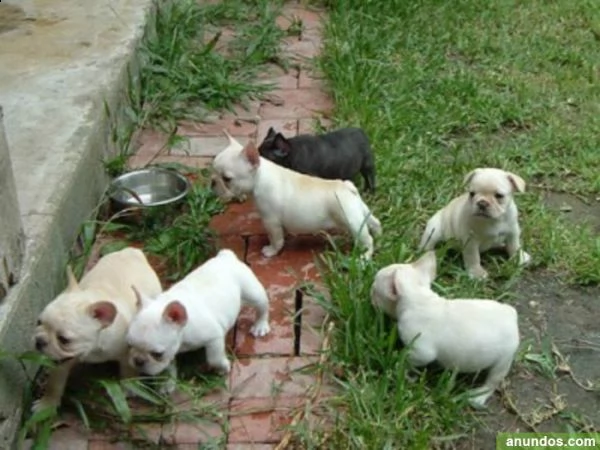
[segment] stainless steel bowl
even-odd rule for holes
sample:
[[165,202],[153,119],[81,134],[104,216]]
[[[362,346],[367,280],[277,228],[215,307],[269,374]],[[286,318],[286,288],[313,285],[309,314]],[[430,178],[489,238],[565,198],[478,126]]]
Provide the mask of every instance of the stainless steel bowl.
[[110,198],[118,205],[123,208],[136,207],[153,207],[173,204],[178,202],[186,196],[190,188],[190,184],[186,177],[175,171],[171,170],[156,168],[150,168],[132,171],[115,178],[112,182],[109,191]]

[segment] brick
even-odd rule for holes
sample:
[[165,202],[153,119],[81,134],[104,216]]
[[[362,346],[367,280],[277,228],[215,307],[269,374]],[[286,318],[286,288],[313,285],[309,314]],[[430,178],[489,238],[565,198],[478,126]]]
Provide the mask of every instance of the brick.
[[321,127],[326,130],[330,130],[332,125],[331,121],[327,119],[321,118],[314,118],[310,119],[300,119],[298,122],[298,134],[319,134],[320,132],[319,128]]
[[210,167],[212,164],[212,158],[208,157],[189,156],[169,155],[159,155],[152,161],[150,165],[180,164],[194,169],[201,169]]
[[313,59],[319,55],[322,45],[322,41],[318,35],[310,35],[310,39],[299,39],[295,37],[284,38],[282,44],[282,51],[290,57],[298,60]]
[[89,442],[88,450],[135,450],[135,444],[124,442],[114,442],[98,440],[94,440]]
[[259,123],[256,142],[262,143],[264,139],[268,133],[269,128],[273,128],[277,132],[281,132],[284,136],[289,138],[297,135],[298,125],[298,121],[294,119],[271,119],[269,120],[263,120]]
[[197,392],[191,393],[178,390],[171,394],[171,401],[176,412],[189,412],[205,410],[207,407],[221,409],[227,409],[231,396],[229,392],[226,388],[217,388],[197,398]]
[[290,279],[294,282],[288,286],[295,286],[305,281],[317,281],[320,277],[314,260],[320,252],[327,248],[328,243],[322,236],[314,235],[290,235],[286,236],[284,247],[280,253],[270,258],[265,258],[260,251],[269,241],[266,235],[250,237],[247,252],[247,261],[264,284],[279,285],[283,279]]
[[272,92],[283,100],[283,105],[265,104],[261,107],[260,114],[263,119],[291,119],[312,118],[317,113],[325,113],[332,109],[333,104],[330,98],[323,92],[318,89],[296,89],[292,90],[282,90]]
[[272,450],[276,448],[276,446],[271,444],[257,444],[233,443],[227,445],[226,449],[229,450]]
[[58,428],[53,432],[47,449],[50,450],[87,450],[89,437],[87,433],[78,426],[69,426]]
[[270,65],[259,77],[260,83],[270,84],[274,85],[274,89],[293,89],[298,87],[298,80],[299,72],[297,68],[293,67],[286,71],[280,67],[275,65]]
[[[184,156],[193,156],[214,157],[228,146],[229,144],[228,138],[223,134],[220,136],[192,137],[178,143],[170,149],[169,154],[171,155]],[[242,137],[237,138],[237,140],[244,146],[250,139]]]
[[210,226],[220,237],[230,235],[240,236],[265,233],[264,227],[252,200],[249,200],[243,203],[230,203],[224,213],[213,216],[210,222]]
[[244,239],[237,235],[230,235],[219,236],[217,239],[217,247],[220,249],[224,249],[226,248],[232,250],[236,254],[239,259],[243,261],[245,257],[245,248],[246,244]]
[[322,77],[315,73],[314,71],[307,68],[302,68],[300,72],[298,80],[298,88],[313,88],[324,89],[324,83]]
[[260,110],[261,102],[258,100],[253,100],[246,102],[246,104],[239,104],[235,106],[232,111],[224,112],[221,116],[222,119],[235,118],[239,120],[247,121],[251,121],[257,124],[260,119],[259,110]]
[[225,434],[221,424],[207,420],[199,420],[196,422],[182,422],[177,420],[172,423],[164,424],[162,432],[163,434],[163,443],[168,445],[179,444],[193,444],[213,442],[221,440]]
[[277,18],[276,22],[280,28],[287,30],[291,24],[294,18],[301,21],[303,30],[310,29],[322,29],[322,22],[324,14],[323,11],[316,9],[309,9],[291,4],[286,4],[282,11],[282,15]]
[[[178,135],[189,137],[214,136],[219,137],[224,136],[223,130],[226,129],[233,137],[250,137],[256,133],[257,125],[255,122],[244,120],[234,116],[228,116],[223,118],[219,117],[209,123],[187,121],[178,125]],[[259,113],[257,108],[256,114]]]
[[318,354],[322,348],[324,327],[324,322],[327,316],[325,309],[312,297],[304,294],[302,308],[300,312],[301,316],[300,355],[311,355]]
[[270,316],[269,319],[271,330],[269,334],[263,337],[255,337],[250,333],[250,329],[256,317],[256,312],[250,308],[245,307],[239,317],[236,336],[235,352],[237,356],[272,355],[281,355],[292,356],[294,351],[294,340],[293,317],[295,312],[293,298],[289,295],[274,295],[269,291],[270,302],[269,309]]
[[230,383],[230,390],[234,400],[249,398],[290,397],[302,396],[315,381],[310,372],[299,372],[299,369],[304,368],[311,370],[310,365],[317,361],[311,357],[274,357],[270,358],[262,358],[240,359],[235,362],[232,367]]
[[256,443],[262,445],[266,443],[276,443],[280,441],[285,427],[290,424],[296,411],[305,401],[301,398],[296,397],[292,398],[280,398],[276,400],[265,398],[244,399],[233,403],[230,412],[230,430],[228,444],[249,443]]
[[132,440],[137,440],[144,441],[148,443],[159,444],[162,439],[162,431],[163,423],[137,423],[132,426],[131,434]]
[[158,155],[161,151],[165,150],[168,142],[168,135],[160,131],[148,129],[144,129],[137,135],[135,144],[136,150],[134,153],[138,158],[140,160],[146,160],[148,162]]

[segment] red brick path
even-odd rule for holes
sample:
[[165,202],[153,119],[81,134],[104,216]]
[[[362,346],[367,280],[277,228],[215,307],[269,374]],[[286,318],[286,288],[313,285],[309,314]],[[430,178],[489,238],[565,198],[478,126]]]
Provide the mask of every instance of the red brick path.
[[[230,420],[226,438],[220,424],[192,422],[152,423],[142,426],[138,433],[156,444],[191,450],[211,438],[225,438],[229,450],[274,449],[284,432],[281,427],[290,422],[296,410],[307,401],[307,389],[316,382],[314,376],[298,370],[315,364],[322,340],[320,330],[324,317],[323,310],[305,295],[300,306],[296,297],[296,288],[305,282],[318,282],[319,276],[314,263],[314,255],[325,246],[323,239],[303,236],[288,239],[281,254],[271,259],[264,259],[259,251],[267,241],[258,215],[250,201],[243,204],[231,204],[222,215],[213,218],[212,226],[219,236],[220,246],[230,248],[249,264],[270,294],[271,332],[267,337],[256,339],[248,333],[254,312],[243,310],[235,330],[230,339],[230,347],[235,359],[225,391],[217,392],[201,400],[216,403]],[[175,148],[166,149],[166,137],[155,131],[143,131],[139,137],[139,149],[129,162],[133,168],[155,163],[175,162],[199,168],[208,166],[214,156],[228,144],[222,132],[224,128],[243,143],[249,139],[262,140],[271,126],[289,136],[312,131],[314,121],[321,119],[332,106],[330,98],[323,92],[320,80],[314,76],[307,58],[315,57],[320,47],[320,14],[295,4],[287,4],[277,23],[285,29],[294,15],[303,21],[302,36],[285,38],[284,49],[298,64],[287,73],[275,65],[263,75],[265,80],[275,83],[275,89],[268,95],[269,101],[251,102],[248,109],[238,108],[235,114],[230,113],[215,117],[213,123],[185,123],[180,125],[178,133],[190,139]],[[70,426],[58,429],[53,435],[51,448],[63,450],[113,450],[131,448],[127,443],[111,443],[112,436],[86,433],[76,421]],[[180,409],[185,410],[190,400],[180,393],[175,393]]]

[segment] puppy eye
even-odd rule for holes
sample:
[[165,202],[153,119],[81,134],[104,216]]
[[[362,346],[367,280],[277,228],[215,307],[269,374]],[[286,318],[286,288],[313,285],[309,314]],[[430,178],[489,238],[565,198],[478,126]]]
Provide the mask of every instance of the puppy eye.
[[156,360],[161,360],[163,357],[164,353],[162,352],[150,352],[151,357]]
[[57,338],[60,344],[64,346],[64,345],[68,345],[70,343],[70,339],[67,338],[63,335],[57,335]]
[[475,195],[475,192],[473,191],[469,192],[470,199],[471,197],[472,199]]
[[224,182],[225,183],[229,183],[232,179],[231,177],[227,176],[222,176],[222,178]]
[[500,193],[496,193],[495,196],[496,199],[501,200],[505,197],[504,195]]
[[42,324],[41,320],[37,320],[36,325],[37,326],[41,326]]

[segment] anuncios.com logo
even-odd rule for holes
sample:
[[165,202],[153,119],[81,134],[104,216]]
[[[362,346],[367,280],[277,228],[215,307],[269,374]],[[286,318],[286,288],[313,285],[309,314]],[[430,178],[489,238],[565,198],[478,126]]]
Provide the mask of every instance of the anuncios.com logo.
[[526,449],[530,450],[549,449],[557,448],[578,450],[583,449],[600,449],[600,433],[498,433],[496,441],[496,450],[505,450]]

